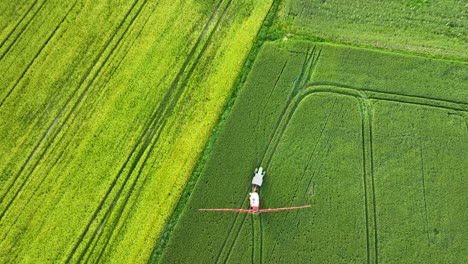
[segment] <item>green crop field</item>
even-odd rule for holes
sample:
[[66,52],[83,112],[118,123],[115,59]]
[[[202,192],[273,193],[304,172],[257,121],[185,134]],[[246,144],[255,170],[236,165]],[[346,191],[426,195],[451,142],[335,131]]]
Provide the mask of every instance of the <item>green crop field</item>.
[[[468,262],[467,242],[463,235],[468,233],[466,213],[467,201],[466,172],[468,168],[467,152],[468,90],[466,76],[468,65],[465,63],[403,55],[343,46],[292,40],[279,40],[264,45],[214,145],[195,187],[160,259],[160,263],[183,263],[187,259],[197,259],[197,263],[448,263]],[[313,204],[312,208],[254,215],[225,212],[198,212],[196,208],[238,208],[247,206],[246,196],[254,168],[260,166],[267,167],[267,175],[260,194],[265,208]]]
[[[0,263],[401,263],[468,263],[468,51],[467,3],[457,0],[338,1],[334,0],[175,0],[89,1],[27,0],[0,1]],[[267,171],[260,193],[262,208],[313,205],[300,210],[263,213],[258,215],[229,212],[200,212],[200,208],[248,208],[248,195],[254,169],[261,166]]]
[[64,1],[0,1],[0,263],[92,262],[139,263],[147,261],[163,226],[170,215],[223,107],[265,16],[271,5],[271,1],[146,1]]
[[468,17],[466,13],[468,6],[466,1],[456,0],[407,0],[387,1],[371,0],[367,1],[353,0],[344,1],[336,0],[283,0],[281,9],[278,13],[278,23],[282,29],[294,34],[310,35],[329,40],[412,52],[425,53],[455,57],[468,58]]

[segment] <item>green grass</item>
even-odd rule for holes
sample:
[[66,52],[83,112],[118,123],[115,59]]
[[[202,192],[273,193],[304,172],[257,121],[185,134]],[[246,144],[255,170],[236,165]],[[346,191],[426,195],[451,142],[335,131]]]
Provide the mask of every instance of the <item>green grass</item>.
[[[188,259],[196,263],[228,262],[233,263],[364,263],[428,263],[435,259],[440,262],[457,263],[466,261],[466,245],[461,234],[467,233],[466,222],[462,208],[466,207],[466,181],[462,175],[468,168],[463,152],[467,147],[467,99],[466,63],[404,55],[329,44],[301,41],[282,40],[266,43],[258,55],[245,84],[240,90],[232,109],[213,145],[190,196],[163,252],[160,263],[183,263]],[[312,204],[313,208],[264,214],[256,216],[226,212],[198,212],[197,208],[248,208],[247,193],[254,167],[265,166],[268,172],[261,192],[262,206],[266,208]]]
[[0,261],[5,262],[98,262],[139,263],[147,261],[163,226],[167,220],[232,89],[234,81],[243,64],[263,20],[271,5],[271,1],[210,1],[202,3],[195,1],[139,1],[55,3],[40,1],[1,5],[0,42],[0,84],[0,169],[1,173],[0,198]]
[[366,1],[355,0],[351,1],[326,0],[284,0],[278,13],[277,26],[286,34],[290,33],[317,37],[332,41],[376,47],[380,48],[460,58],[467,59],[468,36],[468,20],[464,11],[467,7],[465,1],[453,0],[436,1],[430,0]]

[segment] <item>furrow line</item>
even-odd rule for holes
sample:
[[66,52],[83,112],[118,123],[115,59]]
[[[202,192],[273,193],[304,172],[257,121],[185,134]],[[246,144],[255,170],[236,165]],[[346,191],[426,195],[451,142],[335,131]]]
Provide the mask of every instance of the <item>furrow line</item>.
[[276,89],[281,76],[283,76],[282,75],[287,64],[288,60],[286,60],[283,65],[278,76],[275,81],[273,88],[274,89],[271,89],[266,101],[265,105],[261,113],[263,114],[265,111],[265,110],[267,107],[273,93]]
[[373,221],[374,219],[374,228],[375,232],[374,232],[375,254],[375,263],[378,264],[378,238],[377,215],[376,205],[375,182],[374,164],[373,145],[373,118],[372,107],[370,104],[367,112],[368,116],[369,136],[370,158],[370,173],[372,186],[371,191],[372,189],[373,214],[374,214]]
[[420,136],[419,141],[420,141],[419,148],[420,146],[419,150],[421,162],[421,174],[422,178],[423,196],[424,205],[425,215],[425,226],[428,243],[429,246],[430,242],[430,241],[428,229],[429,224],[428,223],[428,215],[427,204],[426,195],[425,176],[424,167],[423,152],[422,141]]
[[[85,80],[89,75],[93,67],[93,66],[91,66],[82,78],[79,83],[78,87],[67,100],[61,110],[48,128],[44,135],[42,137],[38,144],[37,143],[35,147],[28,157],[28,158],[25,163],[21,167],[19,172],[17,173],[13,183],[10,185],[8,189],[10,189],[16,182],[18,176],[22,173],[25,168],[29,163],[39,147],[40,147],[46,138],[51,132],[52,130],[55,126],[58,120],[63,114],[67,106],[78,91],[78,88],[83,84]],[[105,49],[109,44],[112,38],[115,34],[115,31],[113,35],[112,35],[111,39],[109,39],[104,47],[99,54],[95,59],[92,64],[92,65],[96,64],[99,58],[103,53]],[[4,194],[0,200],[0,202],[3,200],[6,194]],[[0,219],[1,221],[1,216]]]
[[[121,187],[111,206],[107,211],[103,220],[106,220],[110,213],[113,209],[129,178],[135,168],[139,162],[141,157],[147,149],[155,133],[162,130],[156,125],[160,124],[161,119],[166,119],[168,115],[168,109],[172,112],[173,108],[175,107],[175,103],[179,98],[183,91],[183,89],[179,88],[174,99],[172,99],[172,104],[166,109],[166,103],[160,104],[157,110],[153,114],[148,125],[146,130],[142,133],[129,156],[111,185],[92,218],[74,249],[70,255],[68,260],[70,260],[79,245],[100,211],[115,186],[115,184],[120,177],[123,171],[138,147],[143,141],[143,144],[128,173],[123,185]],[[195,53],[199,45],[207,32],[223,1],[220,1],[218,5],[209,20],[204,29],[183,65],[166,95],[163,102],[167,102],[172,95],[187,67]],[[186,79],[187,81],[190,76],[192,70]],[[96,233],[95,233],[91,239],[92,241]],[[195,67],[196,63],[192,66]],[[203,51],[207,48],[205,47]]]
[[[158,141],[162,131],[162,129],[158,129],[154,140],[150,140],[154,137],[149,137],[149,140],[146,146],[142,148],[143,150],[141,157],[142,157],[149,146],[151,147],[143,160],[142,165],[140,166],[136,176],[131,185],[127,196],[125,196],[123,203],[119,208],[113,221],[109,229],[113,233],[109,233],[106,239],[103,248],[99,252],[97,262],[99,262],[106,249],[109,244],[112,234],[117,232],[116,228],[120,221],[121,217],[134,190],[138,182],[143,170],[145,164],[151,155],[154,150],[154,147]],[[100,225],[104,226],[109,219],[116,205],[122,194],[127,183],[125,181],[116,197],[115,197],[111,207],[107,211]],[[126,180],[130,180],[130,176],[133,172],[135,168],[134,168],[129,171]],[[97,244],[101,236],[104,232],[100,232],[102,233],[95,239]],[[139,164],[140,158],[137,158],[135,164],[135,166]],[[162,122],[166,123],[166,119]],[[150,143],[153,142],[153,144]]]
[[[20,24],[22,23],[25,18],[31,11],[36,4],[37,4],[38,0],[35,0],[28,9],[18,21],[13,28],[8,34],[4,40],[0,43],[0,49],[2,49],[5,43],[17,29]],[[21,31],[19,35],[21,35],[22,31]],[[1,62],[1,58],[0,60]],[[18,36],[17,37],[18,39]]]
[[[104,205],[104,204],[114,187],[119,177],[116,177],[111,184],[111,187],[107,191],[104,197],[105,197],[99,204],[97,209],[94,213],[83,232],[80,236],[77,243],[75,245],[67,258],[66,263],[70,262],[71,259],[86,234],[90,228],[92,224],[96,218],[100,210]],[[130,17],[130,22],[117,42],[111,50],[112,50],[105,60],[105,61],[101,66],[100,70],[105,63],[113,53],[115,49],[120,43],[135,20],[140,13],[147,1],[145,0],[136,13],[131,19]],[[134,10],[135,6],[141,1],[136,0],[127,12],[123,20],[122,20],[112,36],[108,41],[105,47],[106,48],[130,15],[130,13]],[[133,146],[132,150],[125,161],[123,166],[119,169],[118,176],[122,173],[128,163],[136,150],[143,139],[143,136],[140,136],[138,142]],[[88,86],[88,89],[91,85],[91,82]],[[93,79],[97,76],[97,72]],[[105,48],[101,51],[104,52]],[[99,59],[100,55],[96,60]],[[84,96],[84,93],[81,94]]]
[[[26,67],[10,89],[4,97],[0,102],[0,108],[2,107],[4,103],[15,89],[20,82],[33,64],[43,51],[45,47],[49,44],[50,41],[55,35],[62,24],[66,19],[72,10],[76,5],[78,1],[79,0],[75,1],[71,8],[70,8],[62,19],[49,36],[44,43],[39,49],[32,59]],[[1,61],[3,57],[0,60]]]
[[254,221],[254,216],[255,215],[251,214],[251,218],[252,226],[251,224],[252,240],[251,259],[251,263],[254,264],[255,262],[255,234]]
[[[229,259],[230,255],[231,257],[233,247],[239,236],[241,230],[245,221],[247,214],[243,214],[243,217],[240,224],[238,229],[236,233],[235,231],[235,235],[233,241],[231,245],[224,261],[222,262],[225,264],[226,264]],[[217,260],[216,263],[218,263]]]
[[[19,38],[34,19],[36,16],[42,9],[47,0],[44,0],[37,10],[36,10],[32,16],[26,24],[21,30],[18,35],[10,44],[2,55],[0,55],[0,61],[2,61],[5,56],[14,45],[17,41]],[[18,23],[15,27],[14,29],[2,43],[0,46],[0,48],[2,48],[6,41],[10,36],[16,28],[20,23]],[[28,9],[28,13],[32,8],[33,7],[32,5],[29,11]],[[20,22],[23,20],[22,18]],[[35,4],[34,2],[33,6]]]
[[[288,60],[286,60],[283,65],[277,78],[275,81],[273,88],[271,89],[267,99],[265,102],[265,104],[261,112],[261,116],[260,114],[257,119],[257,124],[260,123],[260,120],[263,115],[264,112],[267,107],[273,93],[276,89],[279,81],[282,75],[287,64]],[[257,127],[256,128],[257,130]]]
[[[366,88],[362,88],[349,85],[332,82],[322,81],[318,82],[310,82],[306,85],[310,87],[321,86],[333,86],[339,88],[367,92],[378,94],[387,95],[393,95],[399,97],[405,97],[425,100],[439,102],[449,104],[457,105],[461,105],[468,108],[468,103],[466,102],[451,100],[446,99],[442,99],[426,96],[414,95],[402,94],[393,92],[381,91],[377,91]],[[467,110],[461,107],[458,108],[454,107],[454,110],[460,110],[465,111]],[[434,104],[429,104],[426,106],[434,106]],[[378,99],[383,100],[385,99],[375,98]],[[392,98],[392,100],[398,100]],[[420,103],[424,106],[425,104]]]
[[[41,179],[39,183],[34,190],[32,195],[30,195],[20,212],[16,217],[13,223],[7,231],[3,236],[1,240],[2,241],[7,237],[10,232],[14,230],[13,226],[14,227],[19,219],[20,219],[22,213],[26,211],[26,209],[29,204],[33,199],[34,195],[39,189],[42,185],[45,180],[52,170],[57,164],[59,160],[63,157],[64,153],[64,151],[62,151],[57,157],[55,161],[53,162],[51,166],[49,166],[46,173],[45,174],[46,176]],[[68,148],[69,142],[65,147],[64,149]]]
[[[293,87],[286,103],[282,110],[273,130],[266,148],[259,163],[259,167],[262,163],[270,147],[280,125],[283,120],[285,114],[291,103],[296,96],[303,87],[300,86],[303,77],[305,73],[311,65],[310,63],[314,57],[315,50],[316,46],[314,46],[311,52],[308,51],[305,57],[301,73],[294,83]],[[269,166],[272,158],[287,126],[291,118],[294,111],[297,106],[295,106],[286,120],[278,139],[275,144],[272,152],[265,166],[267,169]],[[223,242],[221,249],[216,260],[217,263],[218,260],[224,250],[224,247],[230,235],[240,213],[236,212],[234,219]],[[242,200],[245,201],[246,198],[249,191],[249,187]],[[228,257],[232,249],[234,243],[233,241],[228,252]],[[234,241],[237,239],[240,228],[235,237]],[[241,227],[242,227],[244,221],[241,221]],[[242,202],[240,208],[241,208],[244,202],[243,202]]]
[[[99,67],[95,74],[92,77],[89,84],[85,88],[79,96],[77,100],[73,105],[61,124],[59,126],[56,132],[52,136],[50,141],[45,148],[37,161],[34,165],[32,169],[23,182],[20,187],[15,193],[12,200],[8,204],[6,209],[0,215],[0,222],[6,212],[10,206],[22,189],[28,180],[31,174],[47,152],[47,150],[53,142],[70,117],[81,102],[87,92],[90,88],[97,76],[101,71],[103,67],[114,52],[110,52]],[[90,73],[93,66],[91,66],[83,77],[78,86],[69,98],[61,110],[39,142],[36,146],[33,151],[29,156],[27,160],[23,165],[20,170],[16,175],[14,180],[10,187],[13,186],[20,175],[32,159],[36,152],[45,140],[49,135],[64,112],[74,96],[78,91],[81,86]],[[106,44],[101,51],[99,57],[98,55],[93,64],[93,65],[97,62],[121,27],[133,8],[137,4],[138,0],[134,2],[134,3],[127,13],[125,17],[114,32],[112,36],[108,40]],[[116,45],[118,44],[123,37],[123,34],[118,41]],[[7,191],[0,201],[2,201],[8,192]]]
[[[283,107],[282,111],[279,117],[272,133],[270,136],[267,146],[264,151],[260,163],[259,161],[259,166],[261,165],[267,153],[269,147],[272,142],[273,139],[277,129],[279,128],[282,118],[286,111],[293,97],[292,91],[285,107]],[[215,263],[218,263],[220,256],[221,256],[227,241],[229,238],[240,213],[236,212],[233,220],[229,228],[216,259]],[[242,208],[246,198],[250,190],[250,186],[248,186],[239,206],[239,208]],[[268,167],[268,163],[267,166],[265,167]]]
[[[119,223],[121,214],[125,208],[128,201],[135,188],[135,186],[141,176],[143,168],[144,168],[148,159],[153,151],[154,147],[158,141],[159,137],[165,126],[168,118],[172,113],[175,107],[181,96],[185,90],[185,88],[194,71],[198,64],[198,62],[204,54],[205,51],[209,45],[212,37],[216,32],[217,29],[224,17],[232,1],[229,1],[227,5],[219,19],[216,23],[212,31],[208,36],[207,40],[201,50],[197,57],[192,64],[192,65],[187,74],[176,93],[169,106],[165,111],[164,115],[162,116],[162,120],[156,123],[156,126],[153,131],[155,132],[149,136],[149,140],[150,139],[154,138],[155,133],[157,135],[155,140],[152,140],[153,144],[149,143],[143,147],[146,149],[150,147],[149,152],[146,157],[143,161],[139,171],[130,189],[129,193],[125,199],[124,204],[121,209],[119,214],[117,214],[117,218],[111,229],[114,230],[116,225]],[[208,31],[206,27],[203,32],[204,36]],[[107,239],[104,249],[107,247],[109,241]],[[143,181],[144,183],[147,181],[148,177],[145,177]],[[212,20],[210,19],[208,26],[211,25]],[[214,19],[215,15],[212,16]],[[142,190],[140,188],[139,192]]]
[[[366,230],[367,258],[367,263],[370,263],[370,243],[369,216],[367,185],[367,174],[370,174],[371,186],[371,193],[374,233],[375,262],[378,263],[378,235],[376,201],[375,186],[373,146],[372,107],[366,110],[360,109],[363,116],[367,112],[368,126],[368,130],[366,133],[365,122],[366,117],[362,117],[362,127],[363,175],[365,208]],[[364,89],[358,89],[339,84],[321,83],[310,83],[306,86],[313,87],[331,85],[342,89],[341,91],[333,90],[316,89],[308,91],[299,96],[285,120],[285,124],[283,125],[279,135],[273,146],[273,150],[267,162],[268,167],[285,130],[295,111],[300,102],[306,97],[314,93],[332,93],[355,97],[362,100],[362,95],[357,94],[357,91],[366,91],[378,94],[387,94],[409,98],[423,99],[455,104],[466,104],[457,101],[443,100],[428,97],[403,95],[396,93],[380,92]],[[371,98],[382,100],[392,101],[441,108],[445,108],[455,110],[464,110],[459,108],[436,105],[428,103],[421,103],[395,99],[383,98],[376,96],[368,96]],[[287,110],[283,109],[281,116],[275,127],[273,135],[275,136],[286,111]],[[369,159],[366,158],[366,135],[368,132],[369,136]],[[235,222],[236,222],[237,215],[228,233],[228,238]],[[293,98],[291,97],[285,108],[288,108]],[[270,147],[274,136],[270,139],[267,149]],[[224,243],[218,257],[222,254],[224,247]],[[262,161],[265,157],[268,150],[265,150]],[[314,59],[315,64],[319,59]],[[352,91],[342,90],[344,88]],[[367,168],[369,162],[369,172]]]
[[367,157],[366,143],[365,134],[366,136],[365,121],[366,107],[364,102],[360,99],[361,122],[362,150],[362,157],[363,165],[362,163],[363,171],[363,177],[364,199],[365,218],[366,228],[366,245],[367,259],[367,263],[370,264],[370,242],[369,219],[369,215],[367,187]]

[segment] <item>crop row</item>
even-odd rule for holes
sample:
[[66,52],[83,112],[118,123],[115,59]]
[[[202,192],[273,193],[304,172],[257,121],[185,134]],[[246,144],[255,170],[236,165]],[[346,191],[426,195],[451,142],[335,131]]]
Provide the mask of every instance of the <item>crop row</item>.
[[2,176],[0,212],[1,260],[6,261],[40,262],[59,261],[89,261],[146,262],[161,229],[172,209],[222,107],[264,16],[272,2],[259,3],[227,1],[204,3],[194,1],[137,1],[115,6],[105,2],[81,2],[56,4],[49,1],[37,1],[13,16],[18,26],[6,26],[2,34],[0,69],[5,73],[0,77],[2,83],[0,113],[2,138],[0,144],[0,169]]
[[[450,226],[462,226],[461,214],[456,213],[465,203],[461,195],[463,175],[467,165],[462,153],[466,146],[466,103],[463,99],[466,83],[458,82],[466,68],[465,64],[447,61],[427,59],[332,45],[293,41],[279,41],[265,44],[218,137],[186,208],[177,225],[161,260],[162,263],[183,263],[185,259],[196,259],[199,263],[214,262],[292,263],[301,262],[317,263],[386,262],[419,262],[430,261],[431,257],[456,261],[463,260],[463,250],[457,247],[443,248],[443,241],[462,243],[456,231],[449,231]],[[261,193],[263,207],[291,206],[310,203],[314,206],[308,210],[282,212],[252,216],[247,214],[199,212],[196,208],[247,208],[246,196],[253,169],[258,166],[266,166],[267,174]],[[457,194],[434,189],[438,184],[448,186],[458,183]],[[444,161],[435,160],[437,150],[443,144]],[[415,246],[408,254],[398,255],[408,243]],[[447,209],[448,202],[435,202],[443,194],[452,203]],[[451,223],[443,223],[444,215],[441,211],[451,215]],[[398,185],[403,175],[406,188]],[[439,249],[441,254],[433,254],[431,248]],[[447,177],[456,181],[450,184],[445,183]],[[422,169],[415,166],[417,162],[425,164]],[[439,74],[440,69],[451,77]]]
[[468,58],[468,53],[466,47],[466,37],[468,33],[467,22],[463,12],[466,8],[465,3],[458,1],[446,0],[437,2],[412,0],[404,1],[389,1],[385,2],[371,1],[366,2],[355,0],[344,2],[337,0],[284,0],[275,22],[278,29],[294,34],[299,34],[322,39],[347,43],[354,45],[363,45],[407,52],[446,56],[464,59]]

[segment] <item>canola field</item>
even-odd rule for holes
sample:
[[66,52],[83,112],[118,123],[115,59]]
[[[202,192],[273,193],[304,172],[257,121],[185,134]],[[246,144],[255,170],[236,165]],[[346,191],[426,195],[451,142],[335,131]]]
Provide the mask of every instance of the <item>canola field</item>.
[[223,108],[272,1],[152,1],[146,0],[124,1],[87,1],[24,0],[14,2],[0,0],[0,185],[0,263],[143,263],[148,261],[156,241],[174,206]]
[[[468,261],[467,243],[464,234],[468,233],[466,215],[467,195],[468,103],[467,63],[419,57],[329,44],[292,40],[279,40],[265,43],[216,140],[206,163],[163,252],[157,260],[161,263],[184,263],[188,259],[202,263],[456,263]],[[228,212],[199,212],[197,208],[248,208],[247,192],[255,167],[264,166],[267,172],[260,194],[263,209],[311,204],[312,208],[256,215]]]

